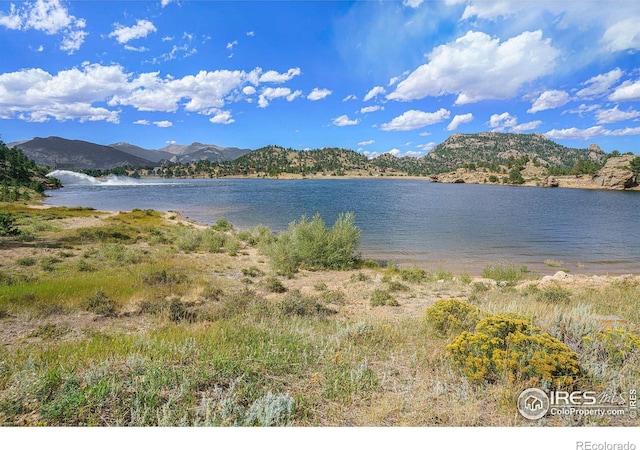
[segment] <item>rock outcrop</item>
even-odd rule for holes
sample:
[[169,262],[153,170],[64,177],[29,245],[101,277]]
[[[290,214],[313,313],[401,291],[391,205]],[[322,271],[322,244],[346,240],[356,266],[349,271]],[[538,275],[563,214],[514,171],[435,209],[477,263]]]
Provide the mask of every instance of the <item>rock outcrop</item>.
[[631,188],[638,185],[635,174],[629,169],[629,165],[635,155],[624,155],[622,156],[609,158],[602,169],[595,174],[592,181],[595,187],[617,190],[622,190]]

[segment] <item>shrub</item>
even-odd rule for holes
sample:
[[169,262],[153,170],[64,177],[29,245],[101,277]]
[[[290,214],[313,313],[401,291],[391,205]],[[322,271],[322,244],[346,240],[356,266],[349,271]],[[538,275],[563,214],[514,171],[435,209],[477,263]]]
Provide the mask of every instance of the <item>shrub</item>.
[[208,252],[214,253],[218,253],[222,252],[222,249],[225,244],[225,234],[213,228],[209,228],[203,232],[198,246],[199,247]]
[[295,402],[293,398],[286,394],[275,394],[268,392],[267,394],[257,399],[249,408],[244,419],[243,425],[248,426],[284,426],[288,425],[294,412]]
[[35,265],[36,261],[35,258],[31,257],[27,257],[16,260],[16,262],[18,265],[28,267],[26,266],[31,266]]
[[533,325],[529,319],[513,314],[502,314],[486,318],[479,322],[473,334],[464,330],[447,348],[450,357],[454,364],[472,381],[486,381],[492,383],[503,381],[509,382],[540,381],[554,387],[572,386],[582,374],[578,361],[578,355],[557,339],[545,333]]
[[11,214],[7,213],[0,212],[0,236],[14,236],[19,235],[20,231],[15,225],[15,219]]
[[423,269],[414,266],[407,268],[401,268],[399,272],[402,280],[408,282],[417,283],[428,280],[428,276],[427,272]]
[[202,242],[203,234],[200,230],[193,228],[189,228],[185,227],[177,230],[176,233],[176,238],[175,242],[178,249],[187,252],[191,252],[195,251],[200,248]]
[[539,291],[536,295],[536,299],[542,301],[547,301],[553,303],[564,303],[568,302],[571,296],[571,291],[567,290],[556,284],[552,284],[545,287]]
[[361,272],[357,272],[357,273],[351,275],[350,277],[350,281],[354,283],[359,282],[365,282],[370,281],[370,277],[365,274]]
[[232,230],[233,226],[228,220],[223,217],[222,217],[218,219],[217,219],[216,223],[211,227],[215,230],[223,232],[227,232]]
[[484,314],[480,309],[466,302],[453,298],[445,300],[438,300],[426,310],[426,316],[428,323],[440,332],[447,333],[452,332],[469,331],[473,330]]
[[400,306],[396,299],[392,297],[390,293],[387,290],[375,289],[370,299],[370,304],[372,307],[381,306]]
[[179,284],[183,282],[186,276],[180,275],[163,269],[156,271],[152,271],[143,275],[142,278],[143,282],[151,286],[166,285],[175,285]]
[[310,220],[304,215],[299,221],[290,223],[288,230],[280,234],[275,242],[268,246],[266,252],[275,268],[281,273],[290,275],[302,268],[314,270],[319,269],[344,270],[354,268],[359,260],[359,256],[356,251],[360,238],[360,229],[355,226],[355,215],[350,213],[340,215],[329,231],[318,213]]
[[633,354],[640,354],[640,337],[623,329],[606,329],[606,330],[596,333],[594,337],[587,336],[583,337],[583,344],[586,348],[596,352],[610,364],[616,367],[621,367]]
[[494,279],[499,282],[504,282],[508,285],[514,285],[523,278],[527,270],[526,266],[514,267],[516,266],[494,265],[485,267],[483,273],[484,278]]
[[95,295],[89,297],[86,302],[86,309],[99,315],[106,316],[114,316],[116,312],[116,305],[115,301],[111,299],[102,291],[97,291]]
[[285,287],[279,279],[275,277],[270,277],[265,280],[266,289],[270,292],[275,293],[283,293],[287,291],[286,287]]
[[299,316],[312,316],[323,317],[336,313],[318,302],[317,299],[303,295],[298,289],[292,291],[280,302],[278,306],[281,313],[286,316],[296,315]]

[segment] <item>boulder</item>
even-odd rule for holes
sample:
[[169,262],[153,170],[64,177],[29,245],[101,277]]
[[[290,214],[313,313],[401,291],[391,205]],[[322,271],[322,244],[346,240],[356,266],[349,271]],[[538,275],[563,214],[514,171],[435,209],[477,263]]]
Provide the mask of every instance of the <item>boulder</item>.
[[593,183],[598,187],[617,190],[622,190],[631,188],[637,185],[636,177],[629,168],[629,164],[635,155],[624,155],[622,156],[609,158],[603,168],[596,173],[593,178]]
[[549,188],[558,187],[559,183],[556,177],[550,176],[545,176],[541,181],[541,187],[551,187]]

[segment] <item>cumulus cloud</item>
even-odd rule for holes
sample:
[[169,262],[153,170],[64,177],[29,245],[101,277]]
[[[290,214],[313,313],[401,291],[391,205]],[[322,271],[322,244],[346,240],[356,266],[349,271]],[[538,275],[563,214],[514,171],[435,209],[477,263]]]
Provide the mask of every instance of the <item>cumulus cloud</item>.
[[315,101],[323,99],[332,94],[332,91],[328,89],[324,89],[314,88],[311,93],[306,98],[312,101]]
[[107,36],[115,38],[118,43],[125,44],[132,40],[143,38],[147,36],[151,33],[157,31],[157,30],[153,23],[147,20],[137,20],[136,24],[130,27],[124,26],[118,23],[114,24],[115,30]]
[[415,8],[419,7],[424,1],[425,0],[403,0],[403,5]]
[[228,50],[233,50],[233,49],[238,43],[237,39],[236,41],[235,39],[234,41],[227,43],[226,48]]
[[391,120],[390,122],[382,124],[380,128],[384,131],[408,131],[418,129],[430,125],[444,121],[450,117],[450,112],[442,107],[440,110],[432,113],[415,110],[410,110]]
[[[214,117],[214,123],[230,123],[231,118],[221,109],[227,104],[239,101],[247,95],[254,95],[262,69],[257,68],[250,72],[224,70],[204,71],[178,78],[170,76],[161,77],[158,71],[138,74],[127,73],[121,65],[85,64],[78,67],[52,74],[40,69],[30,69],[0,74],[0,117],[21,119],[26,121],[67,120],[89,121],[102,120],[117,123],[121,107],[131,107],[139,111],[174,112],[178,109]],[[283,97],[290,101],[302,95],[301,91],[292,91],[287,87],[265,88],[260,95],[259,106],[266,107],[272,99]]]
[[38,0],[34,2],[25,2],[19,9],[11,3],[9,14],[0,14],[0,26],[13,30],[25,31],[30,29],[41,31],[48,35],[62,34],[60,49],[68,53],[72,54],[80,48],[88,34],[84,29],[87,23],[83,18],[79,19],[69,13],[60,0]]
[[436,142],[429,142],[425,144],[418,145],[417,148],[421,149],[425,151],[429,151],[433,149],[437,144]]
[[395,148],[393,149],[392,149],[385,153],[388,153],[394,156],[395,157],[400,157],[398,156],[402,153],[401,152],[399,149]]
[[165,128],[172,127],[173,125],[172,121],[164,120],[162,121],[154,121],[153,124],[160,128]]
[[580,98],[590,99],[605,95],[609,92],[611,87],[619,81],[623,74],[622,69],[616,68],[604,74],[597,75],[582,83],[586,87],[580,90],[575,95]]
[[149,121],[144,119],[139,119],[141,120],[137,120],[134,122],[133,123],[137,125],[150,125],[150,123]]
[[378,96],[378,95],[382,95],[386,93],[386,90],[381,86],[376,86],[370,90],[365,96],[363,100],[365,102],[370,100]]
[[500,114],[493,114],[490,118],[488,125],[495,132],[508,132],[521,133],[532,130],[541,125],[542,121],[533,121],[521,124],[518,124],[518,119],[507,112]]
[[428,56],[429,62],[419,67],[398,84],[395,90],[386,97],[391,100],[407,101],[420,99],[430,96],[439,96],[449,94],[457,94],[456,104],[461,105],[488,99],[507,99],[515,96],[522,85],[535,80],[552,72],[559,53],[551,44],[551,40],[543,38],[542,31],[528,31],[502,42],[482,32],[471,31],[452,42],[436,47]]
[[264,89],[259,96],[258,106],[262,108],[266,108],[271,100],[284,97],[289,101],[293,101],[293,100],[298,97],[303,93],[299,90],[293,92],[288,88],[281,87],[277,88],[273,88],[269,87]]
[[640,80],[634,82],[628,81],[623,83],[615,89],[613,93],[607,98],[612,101],[635,101],[640,100]]
[[586,140],[598,137],[609,136],[621,136],[640,135],[640,127],[611,130],[598,125],[585,129],[580,129],[575,127],[557,130],[557,129],[552,130],[544,134],[548,137],[554,139],[582,139]]
[[301,74],[300,68],[291,68],[285,73],[278,73],[277,71],[273,70],[268,71],[261,75],[259,79],[259,82],[283,83],[290,80],[296,76]]
[[339,127],[356,125],[361,121],[358,119],[352,119],[354,120],[349,119],[347,115],[342,115],[333,119],[333,123],[334,125]]
[[210,122],[216,124],[230,124],[236,121],[231,117],[231,112],[229,111],[221,111],[217,113],[214,116],[209,119]]
[[474,117],[472,113],[466,113],[468,114],[457,115],[455,116],[447,127],[447,131],[453,131],[457,129],[459,125],[463,124],[468,123],[474,120]]
[[568,93],[564,91],[560,90],[549,90],[544,92],[537,98],[532,102],[532,107],[526,112],[531,113],[535,113],[541,111],[557,108],[564,105],[570,101],[570,97]]
[[375,143],[375,140],[365,140],[367,141],[362,141],[357,144],[359,146],[364,146],[371,145]]
[[614,52],[628,50],[640,50],[640,33],[638,29],[638,25],[640,22],[640,15],[635,17],[629,17],[616,23],[608,28],[605,32],[602,39],[606,45],[607,49]]
[[620,111],[616,105],[614,108],[606,110],[600,110],[596,112],[596,118],[598,124],[602,124],[613,123],[627,120],[634,119],[640,116],[640,112],[634,110]]
[[360,109],[360,113],[364,114],[382,110],[384,110],[384,107],[379,105],[376,105],[372,106],[364,107]]
[[357,100],[357,97],[355,95],[351,94],[348,94],[342,101],[344,102],[352,100]]

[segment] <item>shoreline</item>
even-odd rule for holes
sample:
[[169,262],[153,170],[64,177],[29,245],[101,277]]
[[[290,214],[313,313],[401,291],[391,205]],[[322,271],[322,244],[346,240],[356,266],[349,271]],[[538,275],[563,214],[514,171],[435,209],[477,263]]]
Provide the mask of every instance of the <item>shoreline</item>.
[[[579,261],[557,261],[553,260],[537,261],[522,260],[522,256],[515,256],[495,259],[459,257],[444,254],[438,259],[438,255],[430,254],[428,259],[403,258],[398,255],[394,258],[386,258],[381,255],[379,250],[360,246],[361,260],[375,260],[379,265],[396,264],[400,267],[417,267],[432,272],[449,272],[457,276],[464,276],[468,275],[481,278],[484,270],[487,266],[500,265],[518,267],[523,266],[527,268],[527,273],[538,278],[555,274],[560,271],[573,275],[583,277],[624,277],[640,275],[640,270],[627,270],[623,268],[614,268],[610,270],[598,270],[597,266],[608,263],[604,261],[594,261],[586,263]],[[162,214],[167,221],[174,225],[190,226],[202,230],[212,227],[214,223],[207,223],[186,216],[183,212],[175,210],[153,210]],[[117,216],[120,212],[130,213],[140,209],[134,208],[130,210],[93,210],[94,213],[108,217]],[[59,206],[47,205],[40,202],[35,204],[30,204],[28,208],[39,209],[55,208]],[[243,227],[232,223],[234,230],[238,232],[249,231],[254,227]]]

